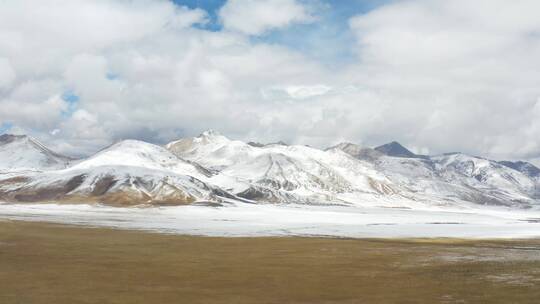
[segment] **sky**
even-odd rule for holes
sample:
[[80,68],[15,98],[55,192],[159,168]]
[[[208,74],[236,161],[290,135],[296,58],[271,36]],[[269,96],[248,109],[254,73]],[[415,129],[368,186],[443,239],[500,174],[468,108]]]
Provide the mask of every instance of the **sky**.
[[366,146],[374,146],[396,140],[418,153],[433,154],[456,151],[498,159],[522,159],[540,163],[540,15],[540,2],[533,0],[508,1],[504,0],[361,0],[339,1],[317,0],[55,0],[47,1],[5,0],[0,3],[0,133],[31,134],[59,152],[71,155],[87,155],[121,139],[138,139],[160,144],[183,137],[194,136],[207,129],[214,129],[231,138],[248,141],[273,142],[280,140],[293,144],[304,144],[322,148],[346,141]]

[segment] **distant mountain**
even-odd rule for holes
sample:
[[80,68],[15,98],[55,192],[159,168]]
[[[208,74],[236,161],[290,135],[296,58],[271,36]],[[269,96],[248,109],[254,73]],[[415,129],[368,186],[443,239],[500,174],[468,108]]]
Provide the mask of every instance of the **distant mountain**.
[[255,142],[251,141],[247,143],[247,144],[254,147],[262,147],[272,145],[281,145],[286,146],[287,144],[285,142],[281,141],[276,142],[272,143],[264,144],[257,142]]
[[424,158],[427,156],[422,155],[418,155],[412,152],[403,146],[399,143],[395,141],[393,141],[375,148],[373,149],[377,151],[388,156],[396,157],[413,158]]
[[263,147],[266,145],[258,142],[249,141],[251,142],[246,143],[249,145],[255,147]]
[[499,163],[503,165],[518,171],[530,177],[535,178],[539,178],[540,176],[540,169],[532,164],[527,162],[521,161],[500,161]]
[[146,204],[153,205],[175,205],[202,202],[237,202],[287,204],[384,206],[390,208],[465,207],[473,205],[494,205],[521,208],[540,207],[540,169],[526,162],[500,162],[459,153],[451,153],[433,156],[416,155],[395,141],[373,149],[350,143],[343,143],[324,150],[298,145],[246,143],[228,138],[215,131],[206,131],[198,136],[176,140],[163,147],[135,140],[128,140],[117,143],[85,159],[73,160],[52,151],[29,136],[0,135],[0,201],[17,202],[95,202],[119,206]]
[[375,157],[365,157],[370,148],[361,148],[352,144],[344,144],[336,146],[357,159],[370,162],[374,165],[377,171],[382,172],[391,180],[419,196],[436,201],[450,201],[455,198],[465,201],[486,205],[529,206],[536,204],[540,196],[538,180],[527,175],[502,165],[495,161],[489,160],[460,153],[449,153],[437,156],[417,156],[412,157],[407,153],[386,155]]
[[66,168],[72,159],[66,156],[61,155],[47,148],[37,140],[29,136],[23,135],[17,135],[5,134],[0,136],[0,170],[11,170],[15,169],[22,170],[36,170],[57,169]]
[[326,151],[336,150],[340,150],[360,160],[375,161],[385,154],[378,151],[374,149],[360,146],[352,143],[341,143],[337,145],[326,149]]

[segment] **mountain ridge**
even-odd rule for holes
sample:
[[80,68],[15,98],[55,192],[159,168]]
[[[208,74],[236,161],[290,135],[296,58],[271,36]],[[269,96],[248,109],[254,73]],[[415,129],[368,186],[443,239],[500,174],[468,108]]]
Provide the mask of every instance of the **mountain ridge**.
[[[210,129],[195,137],[182,138],[161,146],[134,140],[121,141],[81,160],[69,160],[56,166],[56,162],[65,159],[36,140],[24,141],[26,137],[0,136],[0,167],[0,201],[47,201],[98,202],[120,206],[144,204],[157,205],[186,204],[204,201],[266,203],[294,203],[320,205],[334,204],[418,208],[439,206],[496,205],[520,208],[540,207],[540,169],[527,162],[494,161],[461,153],[442,154],[433,156],[417,155],[395,141],[372,149],[351,143],[344,143],[322,150],[306,146],[276,144],[258,145],[230,139]],[[12,155],[22,149],[31,160],[18,159],[21,167],[5,165],[12,159],[1,155]],[[54,165],[33,167],[36,155],[47,157],[38,159],[37,165],[50,163]],[[13,141],[31,143],[20,146],[12,145]]]

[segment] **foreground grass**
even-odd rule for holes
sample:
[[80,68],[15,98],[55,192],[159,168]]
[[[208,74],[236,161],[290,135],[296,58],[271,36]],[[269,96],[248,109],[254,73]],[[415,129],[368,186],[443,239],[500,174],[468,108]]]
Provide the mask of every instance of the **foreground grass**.
[[316,238],[218,238],[179,236],[107,229],[85,228],[38,223],[16,222],[0,222],[0,303],[276,303],[538,303],[540,296],[540,240],[508,241],[416,240],[412,241],[320,239]]

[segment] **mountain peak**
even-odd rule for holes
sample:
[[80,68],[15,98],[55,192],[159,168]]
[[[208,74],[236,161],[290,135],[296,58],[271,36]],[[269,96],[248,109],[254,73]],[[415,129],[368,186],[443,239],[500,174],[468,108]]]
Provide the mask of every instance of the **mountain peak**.
[[27,135],[22,135],[4,134],[0,136],[0,158],[5,162],[0,165],[0,170],[5,169],[56,169],[65,168],[70,160],[70,158],[59,154],[51,150],[37,140]]
[[38,140],[32,137],[32,136],[22,134],[20,135],[8,134],[4,134],[0,136],[0,144],[2,145],[6,145],[11,143],[15,143],[31,145],[32,146],[39,150],[46,151],[50,153],[56,154],[49,149],[43,144]]
[[342,142],[342,143],[326,149],[326,151],[333,150],[339,150],[344,152],[358,159],[372,161],[374,161],[380,157],[382,153],[373,149],[364,147],[360,145],[348,142]]
[[203,132],[198,136],[194,138],[193,139],[193,140],[206,143],[219,144],[224,144],[230,142],[231,140],[227,137],[223,135],[219,132],[212,129],[210,129]]
[[219,132],[212,129],[208,129],[200,134],[199,137],[209,137],[222,136]]
[[392,142],[376,147],[375,150],[384,154],[388,156],[398,157],[411,158],[415,158],[419,156],[415,154],[406,148],[396,141],[392,141]]

